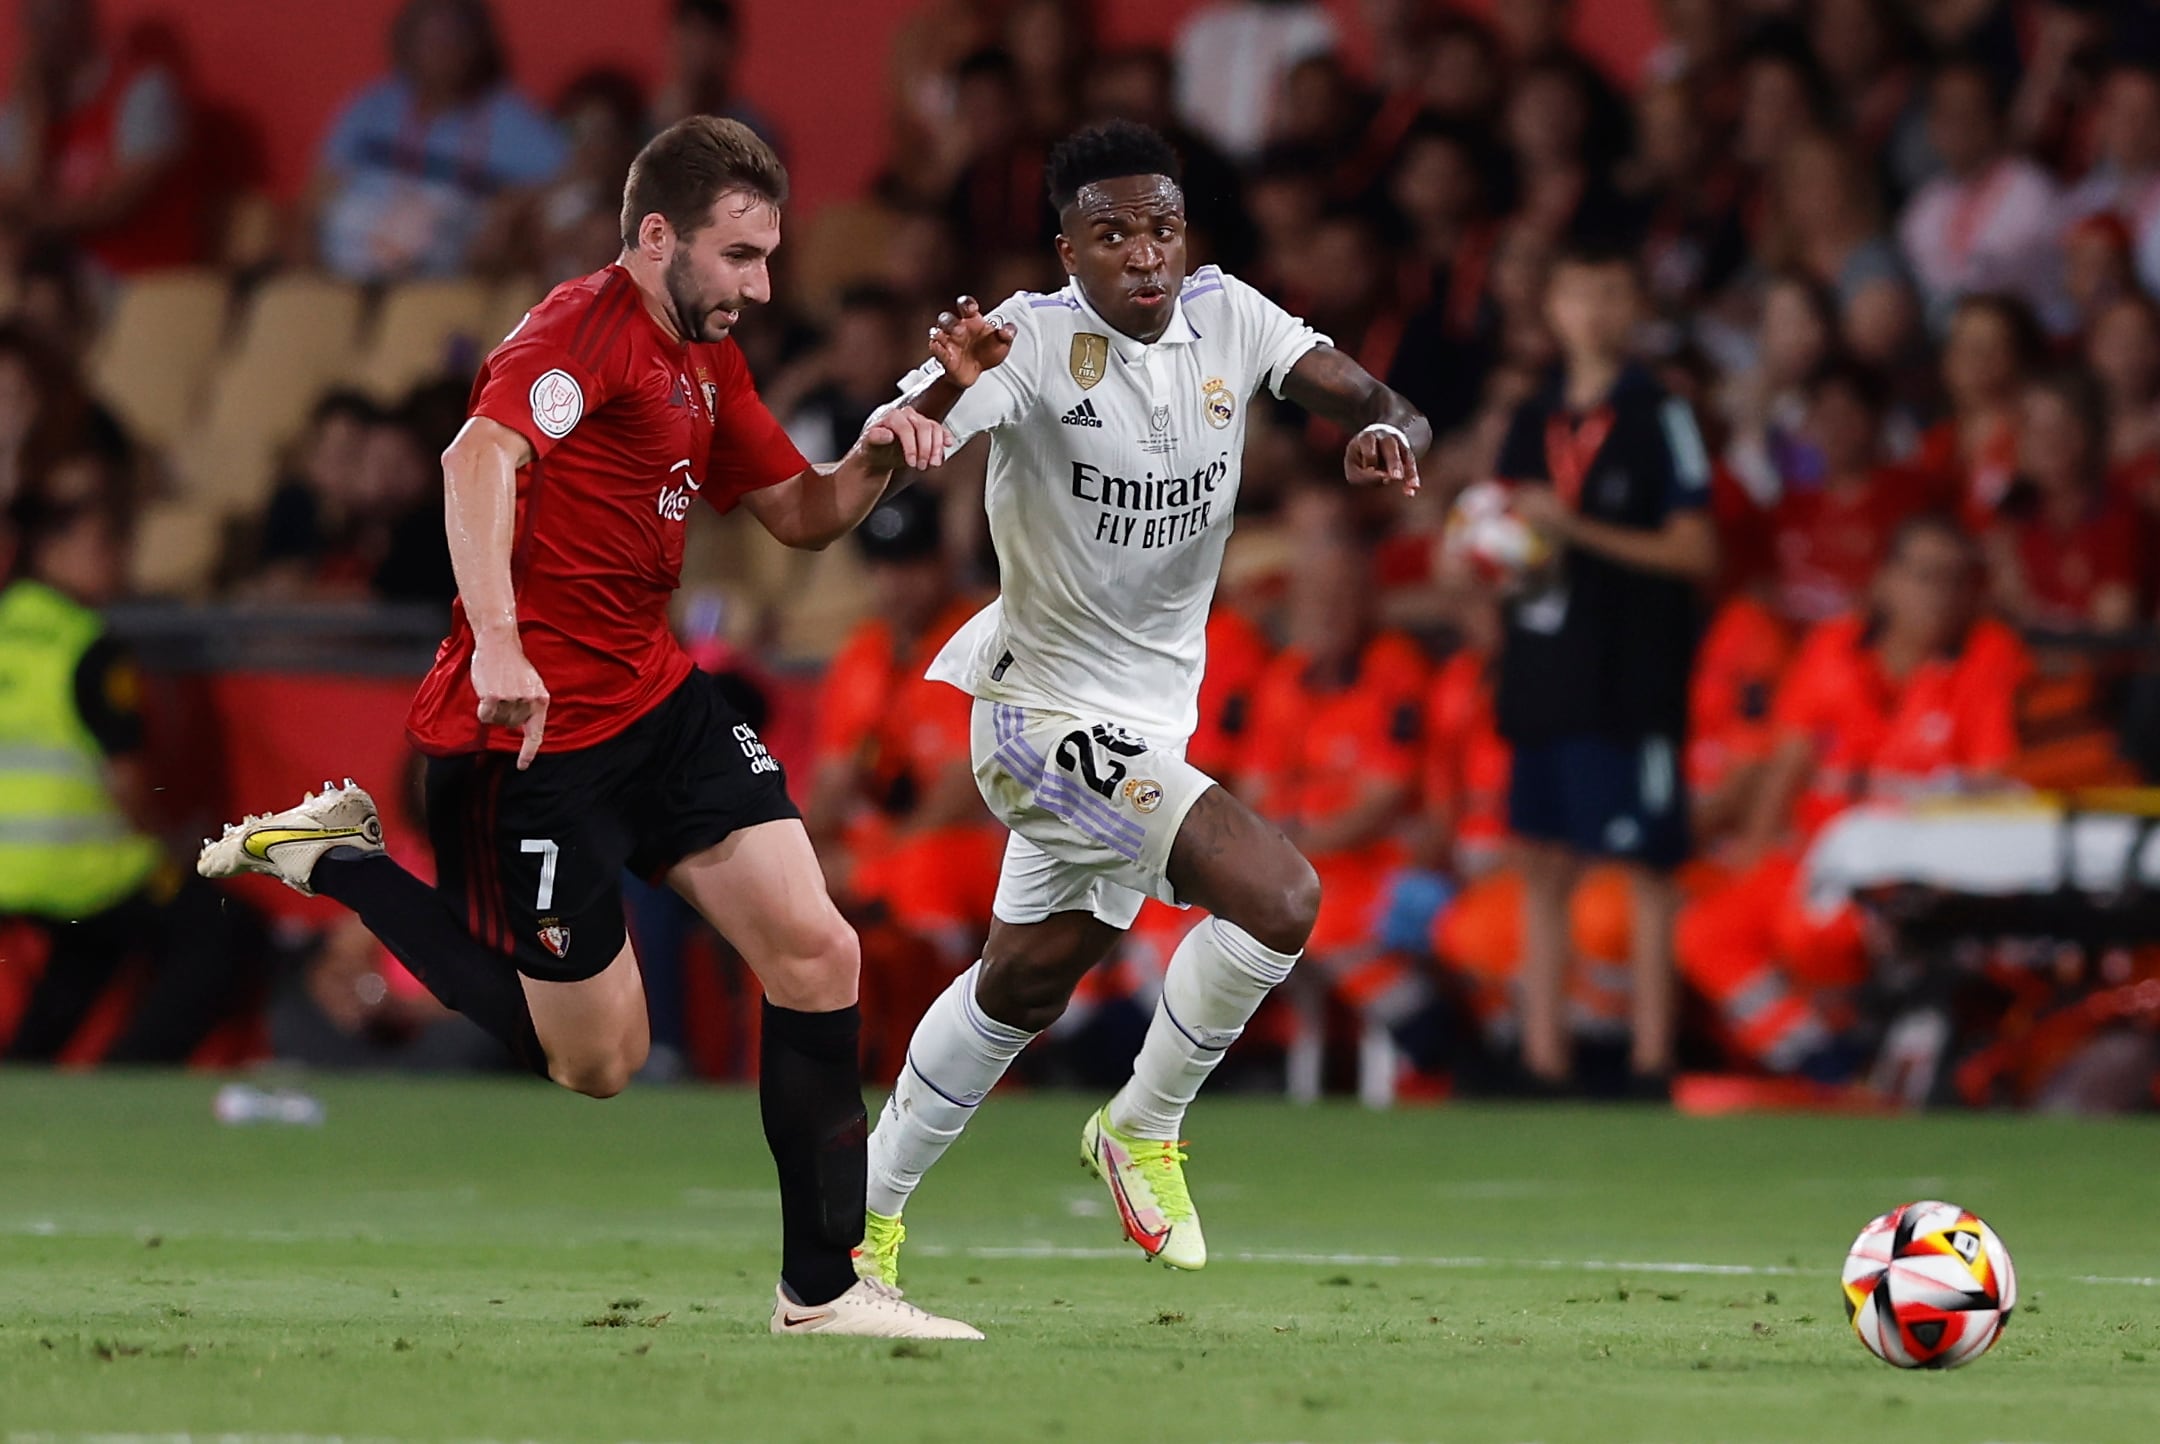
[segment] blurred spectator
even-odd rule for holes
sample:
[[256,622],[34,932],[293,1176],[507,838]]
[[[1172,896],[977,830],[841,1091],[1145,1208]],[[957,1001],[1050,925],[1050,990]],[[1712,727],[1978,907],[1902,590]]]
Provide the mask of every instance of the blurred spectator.
[[306,205],[310,237],[325,267],[343,277],[363,281],[455,273],[466,267],[492,200],[508,188],[546,183],[562,169],[568,152],[556,125],[509,83],[492,13],[485,0],[406,0],[389,35],[393,72],[361,90],[342,110],[326,136]]
[[2109,427],[2106,450],[2111,484],[2120,493],[2160,516],[2160,399],[2160,306],[2144,293],[2132,291],[2117,298],[2099,311],[2087,333],[2083,359],[2104,394]]
[[[842,292],[835,320],[821,347],[789,365],[763,393],[767,407],[782,421],[800,451],[814,461],[836,461],[857,439],[870,415],[893,400],[895,378],[904,375],[916,363],[910,349],[908,319],[894,294],[881,286],[859,285]],[[994,290],[984,298],[987,305],[1004,299]]]
[[1555,54],[1529,64],[1517,81],[1505,106],[1504,133],[1514,160],[1519,219],[1555,240],[1577,233],[1612,236],[1625,226],[1625,208],[1611,182],[1611,168],[1625,151],[1624,132],[1595,126],[1599,80],[1592,68],[1566,54]]
[[1793,138],[1779,154],[1772,186],[1777,231],[1769,246],[1780,262],[1806,275],[1831,293],[1845,347],[1870,364],[1888,366],[1901,360],[1914,333],[1916,317],[1903,257],[1882,228],[1872,177],[1846,145],[1826,133],[1816,132]]
[[2053,182],[2039,166],[2008,151],[2003,111],[1992,74],[1974,60],[1960,60],[1939,67],[1929,85],[1928,133],[1942,167],[1914,196],[1900,222],[1899,233],[1908,266],[1916,277],[1932,323],[1941,331],[1960,297],[1988,290],[2015,294],[2056,330],[2067,324],[2061,297],[2060,258],[2054,247],[2061,226],[2060,201]]
[[1190,15],[1177,36],[1178,109],[1184,120],[1241,162],[1259,154],[1282,80],[1300,60],[1336,49],[1337,28],[1324,7],[1309,0],[1220,0]]
[[1912,59],[1917,43],[1903,8],[1876,0],[1816,0],[1807,13],[1809,47],[1824,72],[1841,129],[1857,153],[1872,156],[1902,194],[1916,187],[1930,162],[1918,98],[1919,86]]
[[1057,229],[1043,192],[1044,146],[1025,130],[1023,99],[1017,69],[1007,52],[987,49],[963,59],[956,73],[957,98],[951,160],[957,168],[944,204],[955,230],[973,255],[988,258],[1015,252],[1042,253]]
[[1988,536],[1991,591],[2004,617],[2021,626],[2116,631],[2130,627],[2138,617],[2141,530],[2137,516],[2106,486],[2106,412],[2098,387],[2080,373],[2062,373],[2027,386],[2022,399],[2018,478],[2005,500],[2002,519]]
[[1571,1066],[1561,1016],[1570,900],[1586,857],[1609,856],[1629,866],[1634,896],[1632,1072],[1645,1091],[1661,1091],[1674,1062],[1670,926],[1677,899],[1669,874],[1687,855],[1685,786],[1679,770],[1698,620],[1694,585],[1717,571],[1716,535],[1706,513],[1711,478],[1702,442],[1684,403],[1671,400],[1627,352],[1642,300],[1631,257],[1624,251],[1581,245],[1560,257],[1547,284],[1546,309],[1564,361],[1546,388],[1518,411],[1502,450],[1499,475],[1517,483],[1516,510],[1562,547],[1556,565],[1510,604],[1502,652],[1498,719],[1514,755],[1508,821],[1523,843],[1523,1065],[1547,1087],[1564,1082]]
[[189,860],[169,857],[153,831],[151,777],[143,754],[142,684],[129,651],[108,634],[97,610],[119,598],[125,586],[127,536],[111,496],[119,485],[103,458],[88,454],[63,460],[52,485],[39,485],[17,499],[0,531],[0,570],[18,553],[0,600],[0,915],[31,926],[45,942],[45,962],[5,1056],[30,1063],[57,1060],[130,963],[147,962],[150,968],[104,1058],[114,1062],[182,1062],[240,999],[249,961],[219,894],[195,876]]
[[645,121],[642,92],[635,79],[619,71],[593,69],[568,83],[557,105],[556,117],[571,148],[560,176],[540,189],[509,192],[492,212],[485,233],[475,242],[473,264],[484,271],[528,275],[547,287],[602,269],[621,253],[621,198],[629,167],[643,141]]
[[111,272],[126,273],[195,262],[203,246],[202,187],[191,173],[191,106],[174,68],[144,50],[113,48],[101,34],[96,0],[23,0],[23,44],[15,89],[0,112],[0,224],[19,234],[67,239]]
[[1269,119],[1268,142],[1346,154],[1350,152],[1369,116],[1370,106],[1338,55],[1325,51],[1299,59],[1285,72]]
[[1868,975],[1858,915],[1848,906],[1826,916],[1808,907],[1797,886],[1805,843],[1828,821],[1856,803],[1976,790],[1996,785],[2017,752],[2013,699],[2031,664],[2010,629],[1979,617],[1978,563],[1973,545],[1953,521],[1923,515],[1906,523],[1894,540],[1867,613],[1822,624],[1809,634],[1779,689],[1771,714],[1774,748],[1741,844],[1734,879],[1712,887],[1683,911],[1677,934],[1678,956],[1689,983],[1716,1009],[1727,1041],[1740,1055],[1771,1071],[1843,1076],[1855,1059],[1836,1037],[1849,1020],[1850,994]]
[[1004,44],[1014,63],[1029,133],[1044,143],[1054,143],[1074,128],[1080,114],[1083,75],[1095,50],[1094,7],[1070,4],[1065,0],[1016,0],[1005,21]]
[[782,140],[774,123],[745,99],[737,90],[737,74],[744,47],[739,7],[731,0],[673,0],[673,15],[666,58],[667,76],[653,102],[647,125],[637,129],[631,147],[633,155],[646,136],[690,115],[707,114],[734,119],[748,126],[778,150]]
[[126,433],[112,413],[88,393],[72,365],[19,324],[0,322],[0,508],[21,493],[29,476],[64,456],[89,452],[109,462],[124,463],[131,452]]
[[2065,299],[2072,337],[2083,336],[2101,310],[2119,297],[2142,290],[2136,274],[2131,235],[2121,219],[2110,211],[2090,214],[2068,225],[2061,242]]
[[395,410],[382,413],[355,393],[335,392],[319,402],[300,448],[299,473],[281,484],[272,499],[255,589],[267,596],[316,600],[373,599],[448,604],[457,594],[442,523],[439,457],[463,420],[463,383],[443,382],[420,387]]
[[1725,286],[1747,260],[1747,238],[1741,222],[1742,179],[1737,167],[1709,133],[1695,87],[1676,80],[1647,86],[1637,101],[1636,153],[1621,171],[1620,188],[1641,229],[1645,276],[1651,300],[1659,313],[1676,318]]
[[1788,477],[1804,484],[1820,479],[1798,436],[1806,408],[1805,383],[1832,351],[1836,338],[1833,302],[1827,291],[1802,272],[1786,272],[1773,279],[1764,291],[1759,342],[1753,368],[1731,379],[1724,407],[1732,433],[1724,456],[1749,494],[1762,499],[1776,498]]
[[2122,60],[2109,69],[2101,87],[2093,118],[2095,157],[2091,170],[2069,195],[2068,208],[2074,216],[2111,215],[2124,227],[2132,244],[2138,278],[2146,289],[2160,289],[2160,71],[2151,60]]
[[1468,125],[1488,126],[1499,113],[1507,71],[1497,41],[1490,30],[1466,16],[1444,11],[1432,24],[1424,49],[1424,71],[1419,94],[1424,106],[1444,118]]
[[1833,362],[1818,369],[1806,387],[1805,456],[1789,460],[1773,515],[1772,603],[1778,616],[1805,625],[1861,610],[1897,528],[1929,504],[1922,480],[1911,472],[1884,464],[1881,445],[1885,388],[1879,374],[1855,364]]
[[1389,877],[1407,859],[1402,836],[1414,815],[1421,759],[1419,705],[1428,680],[1421,649],[1406,636],[1376,629],[1370,561],[1360,548],[1339,535],[1307,529],[1292,573],[1287,645],[1259,681],[1238,789],[1261,815],[1280,827],[1312,862],[1321,879],[1323,903],[1306,951],[1307,964],[1367,1023],[1390,1029],[1419,1062],[1434,1062],[1437,1039],[1430,1037],[1434,991],[1412,962],[1379,947],[1371,931]]
[[1397,267],[1404,304],[1412,310],[1387,377],[1389,384],[1418,405],[1442,437],[1469,418],[1477,406],[1481,384],[1498,348],[1487,290],[1500,233],[1492,210],[1495,160],[1466,127],[1434,117],[1418,122],[1405,137],[1387,188],[1387,196],[1406,235]]
[[1983,294],[1969,297],[1955,307],[1941,355],[1942,388],[1951,413],[1923,436],[1914,465],[1924,475],[1932,497],[1955,510],[1976,533],[1985,529],[2010,488],[2017,462],[2017,410],[2023,383],[2041,359],[2045,345],[2030,311],[2013,297]]
[[1188,249],[1193,263],[1211,260],[1240,271],[1250,254],[1251,232],[1243,203],[1243,176],[1230,157],[1205,136],[1185,125],[1174,112],[1175,70],[1169,53],[1159,49],[1132,49],[1105,56],[1088,67],[1084,79],[1083,106],[1088,123],[1123,118],[1151,126],[1166,137],[1180,156],[1188,215]]

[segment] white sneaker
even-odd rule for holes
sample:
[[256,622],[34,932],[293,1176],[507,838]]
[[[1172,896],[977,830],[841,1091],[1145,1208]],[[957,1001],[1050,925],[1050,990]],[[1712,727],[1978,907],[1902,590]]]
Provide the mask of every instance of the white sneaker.
[[342,787],[326,781],[319,793],[308,795],[294,808],[269,814],[248,816],[241,822],[227,825],[219,839],[206,840],[198,859],[197,872],[205,878],[224,878],[250,871],[274,876],[301,894],[314,896],[308,880],[316,863],[331,847],[346,846],[365,852],[383,851],[381,826],[375,802],[367,792],[347,779]]
[[847,1336],[963,1340],[982,1340],[984,1334],[963,1322],[937,1316],[905,1300],[899,1289],[875,1279],[859,1279],[855,1285],[827,1304],[811,1306],[798,1303],[789,1296],[784,1285],[776,1286],[776,1302],[770,1325],[773,1334],[826,1334]]

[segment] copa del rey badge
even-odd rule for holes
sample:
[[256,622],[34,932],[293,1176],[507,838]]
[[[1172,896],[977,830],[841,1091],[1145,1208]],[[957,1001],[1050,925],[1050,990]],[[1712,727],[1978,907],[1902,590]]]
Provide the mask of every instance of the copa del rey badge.
[[565,957],[570,943],[570,930],[556,918],[548,917],[542,919],[536,934],[540,943],[550,954],[559,959]]

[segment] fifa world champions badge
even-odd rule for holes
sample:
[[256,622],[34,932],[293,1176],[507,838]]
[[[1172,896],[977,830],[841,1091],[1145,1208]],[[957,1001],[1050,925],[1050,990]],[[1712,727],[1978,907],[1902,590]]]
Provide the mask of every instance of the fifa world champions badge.
[[1069,367],[1072,377],[1083,390],[1090,389],[1100,381],[1106,373],[1109,343],[1107,337],[1097,333],[1081,333],[1073,337],[1069,358]]

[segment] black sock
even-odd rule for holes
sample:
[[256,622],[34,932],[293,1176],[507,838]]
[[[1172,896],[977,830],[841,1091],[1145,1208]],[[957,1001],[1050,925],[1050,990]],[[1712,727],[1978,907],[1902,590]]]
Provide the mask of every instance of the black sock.
[[831,1012],[810,1013],[778,1007],[766,1001],[762,1011],[760,1102],[765,1136],[778,1170],[783,1226],[782,1280],[798,1302],[813,1306],[831,1301],[856,1283],[850,1253],[863,1239],[867,1170],[867,1118],[861,1094],[859,1057],[860,1009],[854,1005]]
[[462,1014],[503,1043],[520,1065],[544,1078],[549,1076],[546,1057],[538,1039],[518,974],[510,960],[477,941],[444,897],[383,854],[337,846],[315,864],[309,882],[314,891],[346,905],[444,1005]]

